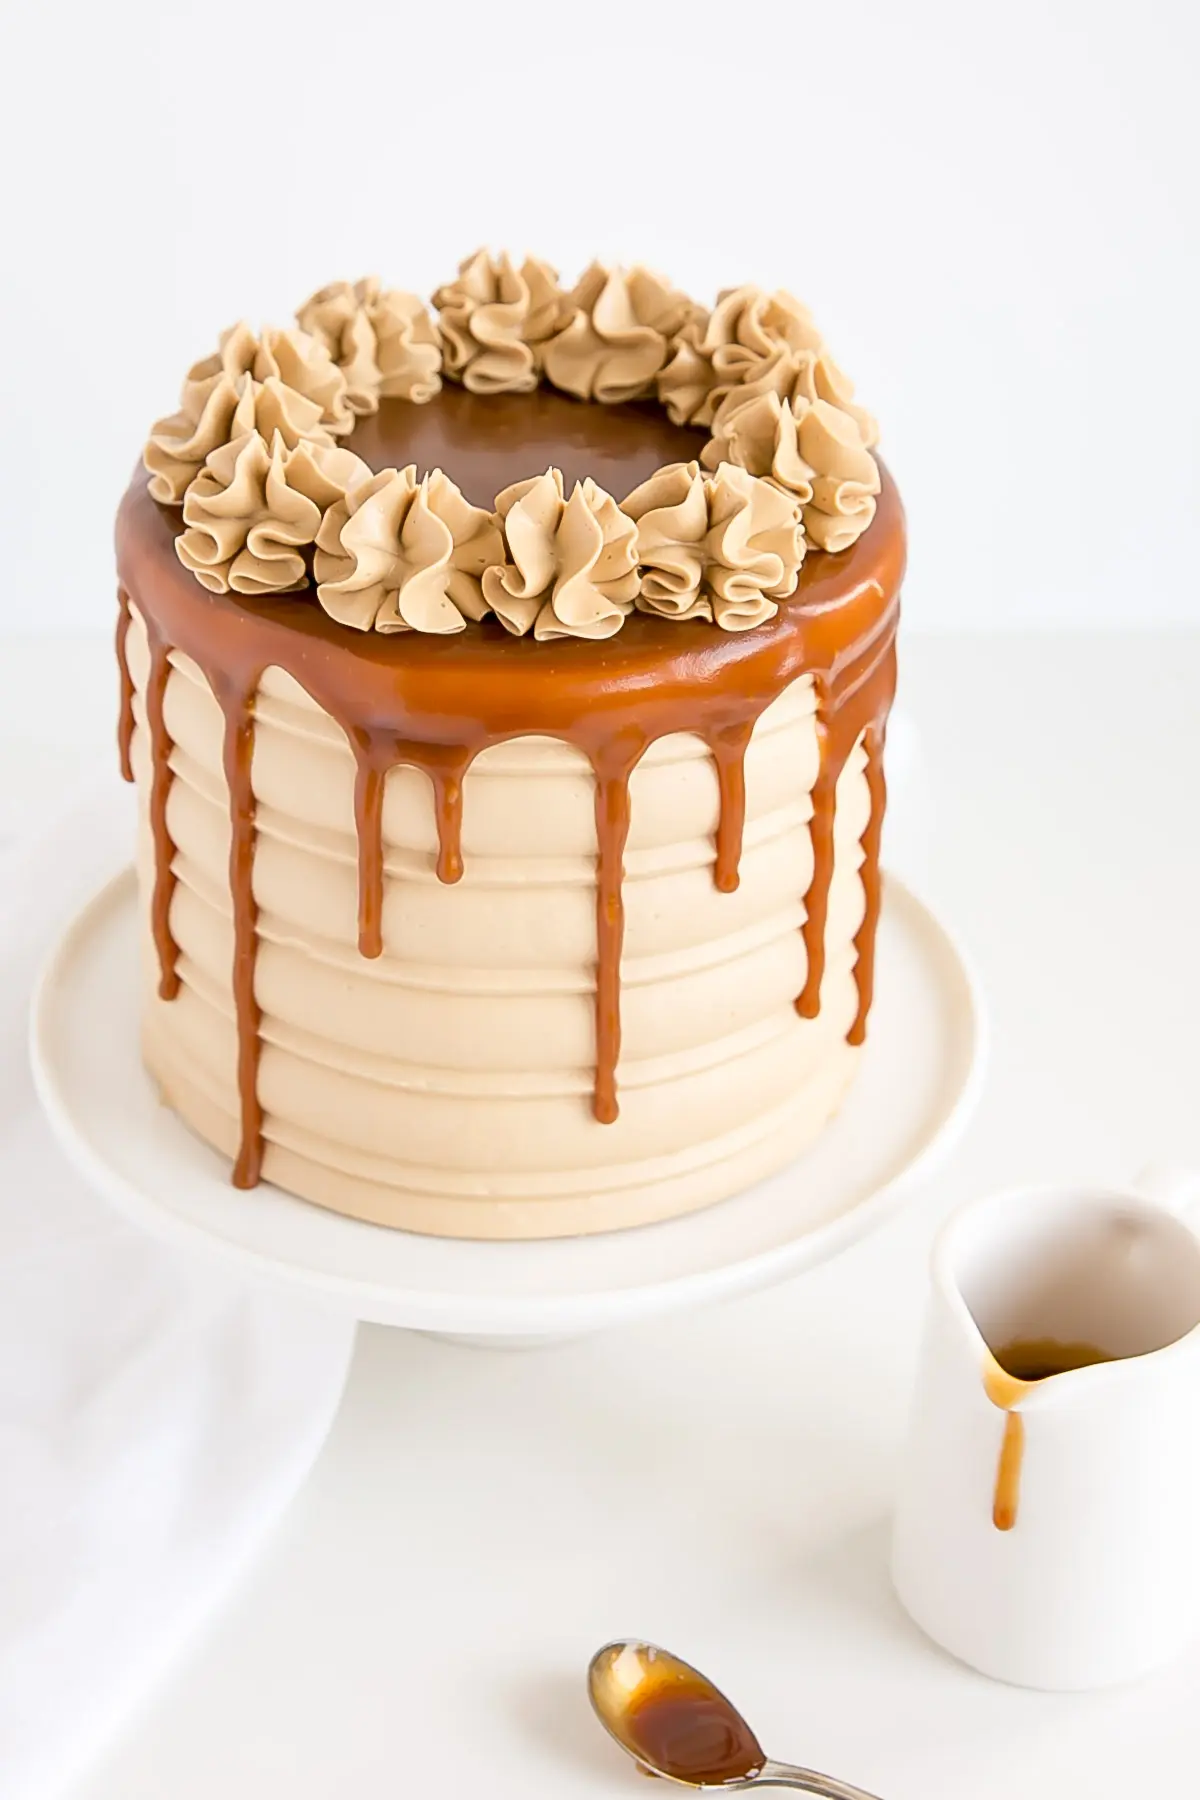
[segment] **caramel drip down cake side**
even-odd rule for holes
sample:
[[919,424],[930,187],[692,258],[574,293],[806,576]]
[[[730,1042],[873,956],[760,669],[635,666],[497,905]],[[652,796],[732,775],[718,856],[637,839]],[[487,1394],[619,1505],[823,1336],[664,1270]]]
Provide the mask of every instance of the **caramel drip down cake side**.
[[[316,677],[316,647],[283,613],[257,616],[265,639],[244,662],[205,668],[184,642],[210,661],[239,608],[210,596],[145,607],[174,643],[161,711],[171,751],[156,763],[146,722],[152,653],[138,596],[148,578],[133,579],[127,653],[135,696],[134,766],[143,798],[142,879],[149,920],[165,864],[181,992],[172,1002],[158,997],[159,952],[149,949],[146,1057],[177,1111],[230,1156],[246,1158],[234,969],[238,966],[228,779],[230,732],[249,740],[253,788],[253,987],[260,1008],[252,1091],[262,1104],[263,1172],[292,1190],[358,1215],[448,1235],[556,1235],[665,1217],[746,1185],[812,1140],[848,1085],[863,1021],[864,840],[870,848],[874,751],[891,685],[891,632],[876,595],[841,711],[831,678],[789,673],[796,658],[776,657],[777,696],[741,722],[688,716],[696,690],[664,682],[633,743],[623,707],[595,692],[531,704],[530,733],[462,745],[460,878],[448,882],[435,779],[420,753],[431,719],[407,714],[380,790],[379,957],[361,955],[364,865],[351,693],[370,711],[361,665]],[[629,834],[620,860],[619,1063],[612,1069],[616,1122],[596,1127],[599,908],[614,897],[596,881],[605,787],[596,775],[608,739],[624,749]],[[434,660],[418,654],[410,678],[430,708]],[[396,649],[366,665],[394,689]],[[455,691],[482,677],[479,667],[456,670]],[[745,738],[744,759],[720,754],[730,739]],[[816,1007],[812,964],[823,962]]]
[[702,307],[650,270],[591,266],[569,290],[548,263],[477,252],[425,302],[370,278],[319,289],[286,328],[233,325],[186,375],[177,412],[155,423],[117,519],[120,767],[139,793],[139,891],[144,943],[144,1058],[168,1102],[250,1190],[261,1180],[356,1218],[443,1236],[562,1237],[666,1219],[738,1192],[800,1154],[838,1109],[870,1026],[885,797],[884,754],[906,538],[899,498],[875,452],[878,431],[802,303],[746,284]]

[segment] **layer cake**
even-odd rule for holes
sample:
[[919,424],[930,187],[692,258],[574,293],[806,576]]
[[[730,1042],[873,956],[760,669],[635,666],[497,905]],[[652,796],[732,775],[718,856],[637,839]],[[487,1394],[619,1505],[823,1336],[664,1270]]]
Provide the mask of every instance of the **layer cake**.
[[289,333],[235,331],[188,376],[180,413],[157,425],[117,518],[123,765],[142,801],[138,864],[145,930],[143,1055],[169,1106],[231,1162],[240,1187],[266,1179],[315,1203],[379,1224],[453,1237],[537,1238],[603,1231],[666,1219],[736,1193],[803,1152],[837,1109],[857,1066],[870,1012],[884,797],[883,754],[904,546],[903,512],[862,413],[798,303],[744,289],[741,308],[654,310],[636,273],[563,291],[549,272],[476,257],[438,297],[440,317],[371,283],[322,290]]

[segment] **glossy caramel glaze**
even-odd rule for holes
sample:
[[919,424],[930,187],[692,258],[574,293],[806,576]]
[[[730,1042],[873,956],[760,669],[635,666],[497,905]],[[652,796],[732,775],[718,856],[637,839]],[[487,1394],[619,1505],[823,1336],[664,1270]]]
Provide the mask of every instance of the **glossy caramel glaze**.
[[[153,773],[150,812],[156,871],[152,915],[164,998],[178,986],[170,924],[173,849],[167,823],[171,747],[161,715],[170,652],[186,653],[202,670],[226,718],[225,765],[234,824],[231,857],[241,1137],[234,1182],[247,1187],[257,1181],[262,1149],[257,1079],[259,1014],[255,998],[254,805],[250,776],[255,695],[266,667],[282,668],[343,728],[356,759],[355,814],[359,838],[359,948],[366,957],[381,953],[383,785],[389,768],[408,763],[429,775],[437,818],[441,880],[461,876],[462,782],[474,758],[491,745],[528,734],[555,737],[582,750],[595,775],[597,846],[594,1114],[603,1123],[617,1118],[623,853],[629,826],[629,777],[650,743],[678,732],[698,735],[714,757],[721,796],[713,876],[722,892],[736,888],[744,815],[743,755],[760,714],[795,680],[811,675],[817,689],[821,767],[812,795],[814,871],[804,903],[808,975],[796,1006],[808,1018],[819,1011],[837,779],[857,741],[864,741],[873,813],[863,840],[866,911],[856,942],[859,1003],[850,1041],[862,1042],[870,1005],[879,896],[879,838],[885,800],[882,760],[886,721],[895,685],[895,631],[905,555],[904,512],[885,470],[876,521],[850,550],[835,556],[810,551],[794,594],[767,625],[741,634],[638,614],[610,641],[514,639],[492,619],[452,636],[358,633],[329,619],[311,591],[247,599],[205,591],[174,555],[181,515],[152,501],[139,471],[117,515],[122,768],[128,779],[133,690],[124,665],[124,623],[131,603],[145,623],[153,661],[146,703]],[[585,405],[544,389],[532,395],[480,397],[449,386],[428,406],[388,401],[348,441],[373,467],[440,465],[476,503],[489,504],[501,488],[552,463],[570,479],[587,472],[620,498],[663,462],[696,455],[704,435],[672,426],[655,407]]]
[[498,493],[516,480],[540,474],[550,465],[561,470],[567,492],[588,475],[615,498],[621,499],[668,462],[697,460],[709,433],[672,424],[663,410],[650,401],[605,406],[582,403],[546,385],[526,394],[479,395],[449,382],[434,399],[424,404],[384,398],[377,413],[360,419],[347,444],[375,470],[415,463],[419,477],[438,467],[450,476],[473,503],[491,511]]

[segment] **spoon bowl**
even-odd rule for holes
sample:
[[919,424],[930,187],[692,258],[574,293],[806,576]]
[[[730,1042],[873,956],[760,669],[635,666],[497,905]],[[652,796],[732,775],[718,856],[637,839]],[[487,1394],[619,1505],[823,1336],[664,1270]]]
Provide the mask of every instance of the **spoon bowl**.
[[589,1694],[594,1711],[608,1732],[643,1768],[687,1787],[724,1786],[747,1779],[764,1767],[767,1759],[751,1730],[729,1700],[698,1671],[669,1652],[637,1640],[621,1640],[606,1646],[593,1657],[588,1673]]
[[689,1788],[743,1792],[756,1787],[788,1788],[827,1800],[878,1800],[861,1789],[801,1767],[774,1762],[765,1755],[753,1731],[727,1697],[697,1669],[662,1648],[635,1638],[608,1643],[593,1656],[588,1671],[589,1699],[602,1726],[644,1772]]

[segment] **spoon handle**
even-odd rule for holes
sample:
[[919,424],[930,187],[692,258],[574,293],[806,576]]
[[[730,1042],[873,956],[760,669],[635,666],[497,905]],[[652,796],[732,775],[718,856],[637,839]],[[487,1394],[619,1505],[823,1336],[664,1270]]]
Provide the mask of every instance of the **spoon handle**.
[[818,1800],[879,1800],[878,1796],[873,1795],[860,1788],[808,1769],[769,1760],[752,1780],[746,1783],[746,1788],[771,1786],[790,1789],[814,1796]]

